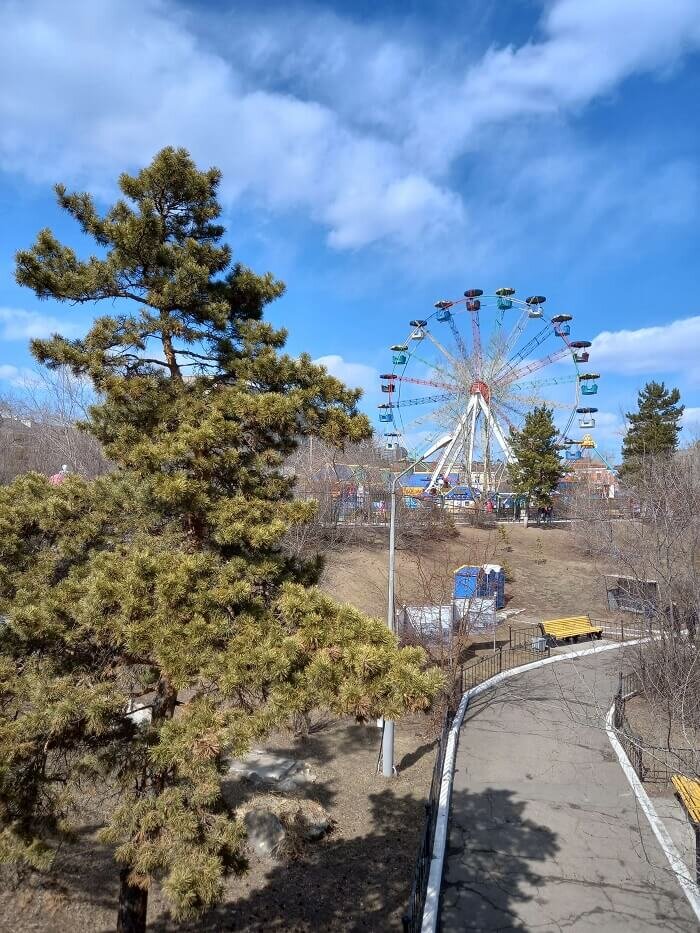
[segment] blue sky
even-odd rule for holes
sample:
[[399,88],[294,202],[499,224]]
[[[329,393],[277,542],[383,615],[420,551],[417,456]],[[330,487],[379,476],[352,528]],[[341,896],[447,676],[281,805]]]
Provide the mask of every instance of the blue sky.
[[30,363],[26,339],[56,329],[73,335],[87,325],[91,311],[41,303],[13,283],[13,254],[46,225],[78,247],[80,238],[53,206],[52,183],[93,191],[108,204],[118,172],[142,167],[163,144],[186,145],[201,164],[221,166],[228,238],[240,260],[285,279],[288,293],[271,311],[272,320],[289,328],[291,352],[306,350],[343,378],[366,389],[366,408],[374,413],[378,373],[387,368],[387,345],[405,337],[408,319],[423,316],[438,298],[460,296],[466,287],[516,286],[519,294],[545,293],[550,309],[574,314],[575,336],[593,340],[592,364],[602,373],[598,441],[608,451],[619,446],[620,413],[634,404],[637,388],[651,376],[679,386],[686,404],[688,432],[700,424],[700,285],[696,279],[700,244],[700,11],[697,0],[469,0],[463,2],[232,3],[228,0],[182,3],[121,0],[5,1],[0,9],[0,392],[16,389]]

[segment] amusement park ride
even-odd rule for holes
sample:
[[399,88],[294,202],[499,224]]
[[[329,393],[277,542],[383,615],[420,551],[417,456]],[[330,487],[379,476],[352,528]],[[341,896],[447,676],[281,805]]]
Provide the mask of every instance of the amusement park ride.
[[432,470],[426,492],[441,492],[449,475],[459,474],[459,481],[472,485],[476,461],[485,480],[491,468],[515,459],[509,442],[510,428],[521,429],[526,412],[542,404],[554,410],[559,432],[559,444],[568,460],[576,460],[596,446],[590,433],[575,441],[568,434],[578,415],[578,427],[587,432],[594,428],[597,408],[589,404],[598,393],[600,374],[588,370],[590,340],[571,340],[571,314],[558,314],[546,320],[544,313],[545,296],[535,295],[519,300],[511,287],[501,287],[492,296],[475,287],[467,290],[462,298],[438,301],[430,316],[410,321],[410,331],[405,340],[391,346],[392,370],[381,375],[381,390],[388,398],[379,407],[379,420],[385,429],[387,447],[400,443],[409,448],[411,436],[417,432],[442,446],[442,454]]

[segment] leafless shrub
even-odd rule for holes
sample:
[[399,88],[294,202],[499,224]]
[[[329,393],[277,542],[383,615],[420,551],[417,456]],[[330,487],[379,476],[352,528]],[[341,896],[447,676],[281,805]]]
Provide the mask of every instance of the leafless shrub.
[[92,391],[86,382],[75,378],[65,369],[55,371],[43,370],[31,378],[17,395],[0,399],[0,481],[8,482],[21,473],[33,470],[49,475],[58,471],[64,463],[72,471],[91,478],[107,471],[108,463],[98,442],[78,426],[94,398]]
[[[374,439],[342,448],[334,448],[315,438],[307,438],[286,463],[286,470],[296,478],[296,496],[315,502],[316,511],[311,521],[294,529],[287,538],[286,547],[295,555],[306,556],[358,543],[369,544],[385,544],[390,514],[390,485],[395,465],[383,458],[381,449]],[[453,519],[438,503],[421,502],[420,508],[408,508],[401,495],[397,493],[397,538],[401,544],[419,546],[423,543],[456,535]]]
[[648,591],[647,581],[655,581],[659,599],[646,602],[643,618],[649,641],[627,657],[638,675],[656,727],[669,751],[675,746],[694,746],[700,727],[700,662],[698,652],[700,597],[700,448],[695,445],[670,457],[647,457],[641,462],[630,491],[630,499],[636,503],[635,517],[611,517],[607,508],[590,506],[577,526],[601,574],[616,574],[628,578],[630,587],[637,587],[640,593]]

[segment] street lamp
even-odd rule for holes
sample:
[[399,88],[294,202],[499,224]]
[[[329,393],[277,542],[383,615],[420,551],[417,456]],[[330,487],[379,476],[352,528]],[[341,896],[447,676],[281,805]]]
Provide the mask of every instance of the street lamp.
[[[394,584],[395,564],[395,531],[396,509],[396,488],[399,480],[413,469],[418,464],[448,445],[453,440],[452,435],[446,435],[426,450],[425,453],[393,478],[390,485],[390,515],[389,538],[388,584],[387,625],[391,632],[395,631]],[[394,773],[394,721],[384,719],[383,724],[382,749],[382,773],[384,777],[392,777]]]

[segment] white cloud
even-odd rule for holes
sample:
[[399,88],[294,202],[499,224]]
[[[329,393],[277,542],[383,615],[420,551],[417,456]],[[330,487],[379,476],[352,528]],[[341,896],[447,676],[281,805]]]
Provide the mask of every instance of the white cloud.
[[327,355],[315,359],[313,362],[326,368],[330,374],[334,376],[351,388],[362,388],[365,393],[369,394],[377,392],[379,384],[379,373],[373,368],[365,364],[346,361],[341,355]]
[[38,377],[36,373],[29,369],[25,368],[21,368],[11,364],[0,364],[0,381],[9,383],[12,387],[23,389],[36,385]]
[[700,380],[700,358],[698,351],[700,344],[700,315],[673,321],[669,324],[642,328],[634,330],[604,331],[594,338],[591,349],[591,361],[603,372],[627,374],[642,374],[650,377],[668,373],[681,374],[691,381]]
[[700,407],[686,407],[683,413],[682,422],[684,429],[694,435],[698,435],[700,432]]
[[[574,112],[615,89],[632,74],[669,69],[700,44],[697,0],[554,0],[546,4],[537,39],[517,47],[492,48],[480,57],[465,55],[471,36],[451,36],[438,48],[338,16],[315,8],[290,11],[264,8],[245,16],[237,6],[212,39],[177,7],[162,0],[98,0],[90,4],[74,0],[55,5],[41,0],[10,0],[0,7],[0,166],[44,183],[60,179],[107,193],[117,171],[146,163],[157,149],[168,143],[187,145],[201,164],[218,164],[225,172],[223,195],[229,201],[245,197],[250,204],[272,211],[298,211],[326,228],[332,247],[352,250],[379,241],[422,248],[438,241],[463,257],[471,207],[449,183],[457,158],[480,151],[492,158],[505,126],[512,138],[527,122]],[[694,176],[671,166],[671,188],[698,185]],[[607,203],[619,189],[613,176],[607,186],[598,188],[598,197]],[[567,171],[569,200],[587,183]],[[468,242],[472,264],[487,244]],[[677,210],[669,209],[661,220],[677,222]],[[531,149],[527,160],[537,164],[538,149]],[[550,175],[563,167],[540,165]],[[435,66],[449,59],[450,68]]]
[[52,316],[36,312],[4,307],[0,307],[0,339],[9,340],[28,340],[34,338],[46,338],[58,332],[68,336],[77,330],[74,324],[64,322]]

